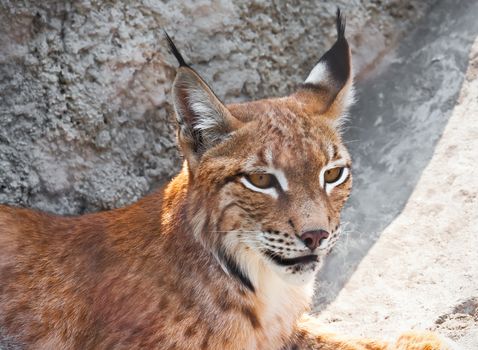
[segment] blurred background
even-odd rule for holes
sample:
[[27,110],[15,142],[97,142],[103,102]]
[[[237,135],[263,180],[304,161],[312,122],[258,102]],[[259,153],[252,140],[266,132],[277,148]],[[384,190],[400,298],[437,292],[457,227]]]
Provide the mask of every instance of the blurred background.
[[352,111],[344,137],[354,159],[354,190],[343,216],[343,239],[318,276],[314,311],[334,330],[373,336],[392,336],[404,328],[430,328],[452,337],[467,349],[478,349],[478,173],[475,161],[478,157],[478,85],[478,2],[470,0],[254,1],[211,0],[207,1],[14,1],[0,0],[0,202],[63,214],[78,214],[128,205],[169,180],[179,169],[181,161],[176,146],[170,92],[177,62],[168,54],[161,30],[166,28],[186,58],[226,103],[290,94],[335,40],[335,12],[338,5],[347,17],[346,33],[352,48],[358,100]]

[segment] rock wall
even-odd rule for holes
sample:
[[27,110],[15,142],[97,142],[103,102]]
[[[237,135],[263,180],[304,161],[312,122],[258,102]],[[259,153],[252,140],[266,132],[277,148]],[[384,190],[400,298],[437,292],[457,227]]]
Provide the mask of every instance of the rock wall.
[[43,209],[51,212],[71,214],[122,206],[134,201],[174,175],[180,167],[180,159],[174,141],[174,126],[169,99],[170,86],[175,73],[175,62],[168,54],[161,33],[162,28],[167,29],[187,58],[226,102],[288,94],[303,79],[316,61],[335,39],[334,16],[337,5],[347,14],[347,33],[353,49],[356,71],[365,72],[426,9],[433,1],[374,0],[356,1],[260,1],[234,2],[226,0],[198,1],[157,1],[153,0],[129,1],[14,1],[0,0],[0,202]]

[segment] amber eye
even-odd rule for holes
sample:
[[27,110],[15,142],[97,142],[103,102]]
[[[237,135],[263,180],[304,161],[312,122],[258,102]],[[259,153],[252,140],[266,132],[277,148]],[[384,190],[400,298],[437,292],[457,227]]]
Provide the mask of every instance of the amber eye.
[[250,174],[246,176],[247,180],[253,185],[261,189],[265,189],[273,186],[273,182],[274,178],[273,175],[264,173],[256,173],[254,174]]
[[333,183],[339,180],[343,172],[344,167],[338,167],[330,169],[329,169],[325,171],[324,175],[324,179],[325,183]]

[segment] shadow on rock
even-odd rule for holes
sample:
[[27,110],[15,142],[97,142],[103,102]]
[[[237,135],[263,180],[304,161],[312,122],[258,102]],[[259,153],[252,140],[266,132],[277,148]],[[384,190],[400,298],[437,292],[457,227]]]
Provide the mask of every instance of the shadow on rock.
[[322,310],[334,299],[353,273],[360,262],[380,236],[381,232],[399,215],[420,178],[422,172],[432,157],[434,149],[453,110],[466,72],[470,48],[478,34],[478,22],[475,15],[478,11],[478,1],[438,1],[416,27],[382,63],[375,71],[357,85],[358,102],[351,112],[350,126],[345,135],[354,163],[354,190],[343,215],[344,233],[341,241],[329,258],[318,277],[318,289],[315,299],[316,311]]

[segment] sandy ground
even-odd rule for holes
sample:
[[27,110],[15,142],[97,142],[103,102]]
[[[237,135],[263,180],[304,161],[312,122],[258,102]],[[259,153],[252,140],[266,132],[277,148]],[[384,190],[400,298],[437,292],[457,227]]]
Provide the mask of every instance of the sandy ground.
[[[402,331],[410,329],[433,329],[452,338],[466,350],[478,350],[478,166],[476,162],[478,158],[478,40],[476,38],[470,52],[467,71],[456,104],[430,161],[423,171],[402,212],[388,225],[360,263],[351,277],[336,297],[319,315],[320,319],[335,331],[352,335],[392,338]],[[420,153],[420,146],[416,146],[416,151]]]

